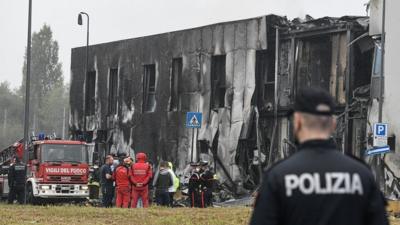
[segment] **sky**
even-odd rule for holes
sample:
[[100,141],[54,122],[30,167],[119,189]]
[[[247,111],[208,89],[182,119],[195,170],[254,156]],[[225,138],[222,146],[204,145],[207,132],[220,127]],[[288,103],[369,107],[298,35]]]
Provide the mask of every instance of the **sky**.
[[[291,19],[297,17],[303,18],[308,14],[315,18],[327,16],[339,17],[345,15],[366,15],[365,4],[369,0],[33,0],[32,13],[32,31],[39,31],[43,24],[49,25],[53,32],[53,38],[59,42],[59,60],[62,64],[64,79],[67,84],[70,80],[70,54],[72,48],[86,45],[86,19],[84,19],[84,26],[78,26],[77,17],[82,10],[90,15],[90,44],[95,44],[142,36],[179,30],[221,22],[244,19],[270,14],[285,16]],[[22,68],[24,61],[23,57],[27,40],[28,8],[28,0],[0,0],[0,82],[8,81],[13,89],[20,86],[22,78]]]

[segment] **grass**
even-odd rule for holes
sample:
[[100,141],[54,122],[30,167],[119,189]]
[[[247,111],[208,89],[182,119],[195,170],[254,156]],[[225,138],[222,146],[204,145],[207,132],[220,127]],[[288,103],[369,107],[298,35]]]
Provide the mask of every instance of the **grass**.
[[[120,224],[128,225],[132,224],[143,225],[235,225],[247,225],[251,214],[251,209],[246,207],[222,208],[195,209],[187,208],[164,208],[154,207],[146,209],[119,209],[115,208],[107,209],[103,208],[72,206],[25,206],[0,204],[0,224],[8,225],[19,224],[64,225],[72,225],[77,224],[82,225],[105,224],[110,225],[115,224],[122,225]],[[400,219],[391,218],[391,225],[400,225]]]
[[81,224],[87,225],[98,224],[116,224],[158,225],[209,225],[238,224],[243,225],[248,224],[248,220],[251,214],[251,209],[243,207],[231,208],[214,208],[202,209],[180,208],[164,208],[154,207],[146,209],[122,209],[114,208],[108,209],[102,208],[71,206],[25,206],[0,204],[0,224],[5,224],[9,225],[16,224],[41,224],[45,225],[56,224],[64,225]]

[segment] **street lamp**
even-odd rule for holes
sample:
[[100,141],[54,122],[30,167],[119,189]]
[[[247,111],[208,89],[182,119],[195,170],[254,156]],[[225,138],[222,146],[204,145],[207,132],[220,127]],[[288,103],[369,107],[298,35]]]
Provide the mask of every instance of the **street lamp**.
[[[85,86],[87,86],[86,80],[88,73],[88,65],[89,47],[89,15],[85,12],[80,12],[78,16],[78,25],[83,25],[82,16],[83,15],[85,15],[87,18],[87,36],[86,51],[86,55],[85,72]],[[86,104],[87,99],[85,96],[84,113],[84,137],[86,141],[86,108],[87,102]],[[86,89],[85,87],[85,93],[86,91],[87,87]]]

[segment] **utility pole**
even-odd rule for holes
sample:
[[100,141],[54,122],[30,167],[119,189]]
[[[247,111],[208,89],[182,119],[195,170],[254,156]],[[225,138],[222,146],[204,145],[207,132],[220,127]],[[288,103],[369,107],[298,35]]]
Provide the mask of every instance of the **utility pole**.
[[[32,0],[29,0],[28,15],[28,22],[27,53],[27,64],[26,66],[27,70],[25,82],[26,91],[25,96],[25,110],[24,131],[24,162],[27,164],[29,160],[28,146],[29,142],[28,138],[29,126],[29,115],[30,89],[30,85],[31,53],[31,29],[32,7]],[[26,203],[26,196],[27,190],[26,191],[26,186],[25,184],[24,199],[24,203]]]
[[27,48],[27,64],[26,66],[27,70],[25,82],[25,110],[24,131],[24,149],[25,147],[24,156],[24,162],[27,163],[28,161],[28,146],[29,140],[28,136],[29,128],[29,113],[30,91],[30,84],[31,62],[31,32],[32,4],[32,0],[29,0],[28,17],[28,27]]

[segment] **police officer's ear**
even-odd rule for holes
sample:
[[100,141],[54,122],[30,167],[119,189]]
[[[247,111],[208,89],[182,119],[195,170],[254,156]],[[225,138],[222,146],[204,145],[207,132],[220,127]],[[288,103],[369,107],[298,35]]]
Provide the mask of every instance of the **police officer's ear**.
[[298,112],[294,112],[293,115],[293,125],[294,133],[298,133],[296,132],[299,131],[301,129],[302,123],[302,118],[300,113]]
[[332,119],[331,133],[334,133],[335,132],[337,127],[337,122],[336,117],[334,114],[331,119]]

